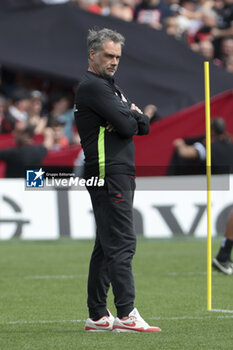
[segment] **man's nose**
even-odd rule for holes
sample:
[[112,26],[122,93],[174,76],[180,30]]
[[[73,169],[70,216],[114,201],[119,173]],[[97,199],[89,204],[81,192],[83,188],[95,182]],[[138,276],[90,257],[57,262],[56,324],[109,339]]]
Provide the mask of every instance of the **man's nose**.
[[113,65],[117,65],[118,63],[117,58],[115,57],[113,58],[112,59],[111,65],[112,64]]

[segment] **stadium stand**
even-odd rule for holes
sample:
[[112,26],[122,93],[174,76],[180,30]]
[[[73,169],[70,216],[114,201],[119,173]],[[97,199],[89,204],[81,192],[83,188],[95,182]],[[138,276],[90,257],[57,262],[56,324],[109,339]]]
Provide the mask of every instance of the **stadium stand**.
[[[54,118],[65,124],[64,133],[69,140],[70,147],[50,152],[44,160],[44,165],[63,165],[72,167],[80,151],[79,138],[73,125],[71,103],[77,83],[86,66],[86,49],[84,40],[88,28],[94,25],[109,27],[113,26],[123,32],[129,43],[118,77],[123,83],[123,87],[142,108],[149,104],[154,104],[158,110],[159,117],[151,128],[150,137],[140,140],[135,136],[136,151],[136,161],[139,176],[144,167],[157,167],[156,175],[165,175],[173,152],[172,139],[179,137],[191,137],[203,132],[203,105],[199,103],[204,100],[202,65],[205,57],[212,60],[210,66],[212,85],[211,91],[213,115],[221,115],[226,121],[230,132],[232,132],[230,113],[232,106],[232,54],[231,50],[232,36],[231,17],[233,13],[233,8],[229,0],[207,1],[202,2],[193,0],[167,1],[148,0],[150,1],[120,0],[112,2],[107,0],[95,1],[70,0],[66,1],[21,0],[19,1],[2,1],[0,5],[1,22],[0,27],[0,39],[1,51],[0,56],[2,81],[1,88],[0,133],[0,149],[15,146],[12,134],[6,133],[6,113],[12,105],[12,93],[18,88],[24,88],[31,93],[31,107],[28,111],[28,120],[37,126],[35,143],[42,143],[43,134],[53,113],[49,106],[53,103],[60,103],[61,108],[66,108]],[[159,5],[166,9],[164,16],[159,21],[161,27],[154,29],[155,25],[141,25],[142,19],[149,15],[151,22],[158,14]],[[134,15],[136,7],[141,14],[141,21]],[[60,102],[54,100],[54,92],[60,94]],[[4,175],[4,165],[0,164],[0,176]],[[27,26],[18,25],[27,22]],[[131,72],[138,72],[135,77]]]

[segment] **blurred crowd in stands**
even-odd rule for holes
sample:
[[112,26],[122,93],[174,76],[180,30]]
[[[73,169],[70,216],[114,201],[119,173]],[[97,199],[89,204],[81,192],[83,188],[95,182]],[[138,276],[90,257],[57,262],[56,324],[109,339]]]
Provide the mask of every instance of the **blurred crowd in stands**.
[[[73,144],[80,144],[80,140],[75,128],[73,113],[73,92],[71,88],[65,89],[55,85],[41,86],[45,81],[33,78],[21,73],[5,73],[7,79],[1,87],[0,98],[0,134],[9,134],[20,128],[24,128],[29,124],[33,126],[35,135],[40,135],[42,138],[48,128],[53,136],[53,150],[59,150]],[[13,78],[14,81],[9,82]]]
[[[224,67],[228,72],[233,73],[233,0],[71,0],[69,1],[77,3],[80,8],[104,16],[113,16],[129,22],[135,21],[141,24],[146,24],[157,30],[164,30],[168,34],[179,40],[185,41],[193,51],[198,52],[208,59],[213,61],[216,65]],[[50,1],[50,3],[58,1],[66,2],[63,0]]]
[[[4,161],[6,165],[5,171],[3,171],[0,163],[0,177],[5,173],[5,177],[24,177],[26,166],[41,166],[43,160],[49,151],[57,151],[68,150],[69,146],[76,145],[80,145],[80,139],[74,123],[73,104],[75,87],[70,84],[66,87],[65,82],[55,82],[45,78],[44,79],[23,73],[17,73],[6,69],[1,69],[0,99],[0,161]],[[80,146],[76,153],[78,154]]]
[[42,0],[47,4],[58,4],[67,2],[74,3],[82,9],[99,15],[116,17],[129,22],[135,21],[141,24],[148,25],[157,30],[164,30],[168,34],[187,43],[192,50],[199,53],[209,60],[211,60],[218,66],[224,67],[229,73],[233,73],[233,0]]

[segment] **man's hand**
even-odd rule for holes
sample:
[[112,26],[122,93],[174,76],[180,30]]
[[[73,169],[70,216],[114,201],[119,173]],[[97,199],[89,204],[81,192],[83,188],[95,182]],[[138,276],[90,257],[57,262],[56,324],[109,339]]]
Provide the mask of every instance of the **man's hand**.
[[143,114],[143,113],[140,108],[136,106],[136,105],[132,103],[130,108],[131,110],[135,110],[141,114]]
[[107,122],[106,130],[109,132],[115,131],[115,129],[111,124]]

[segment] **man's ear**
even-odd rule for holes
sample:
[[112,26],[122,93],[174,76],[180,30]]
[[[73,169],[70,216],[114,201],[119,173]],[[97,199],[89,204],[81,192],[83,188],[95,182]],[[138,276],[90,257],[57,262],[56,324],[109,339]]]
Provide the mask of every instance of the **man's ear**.
[[96,52],[94,50],[90,50],[89,55],[89,59],[92,60],[95,58]]

